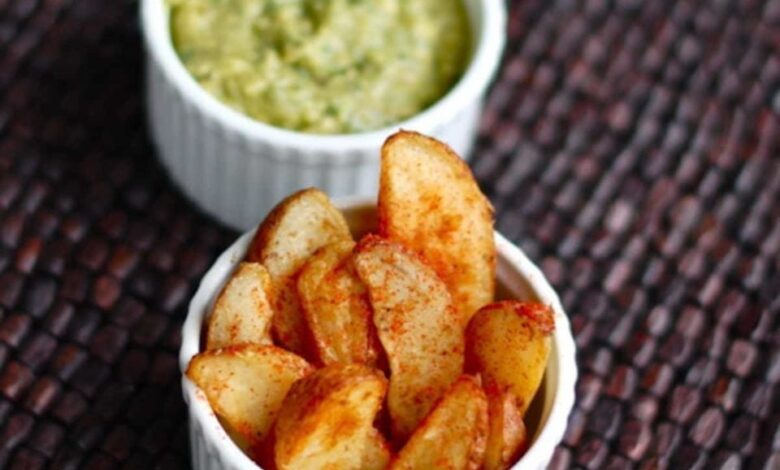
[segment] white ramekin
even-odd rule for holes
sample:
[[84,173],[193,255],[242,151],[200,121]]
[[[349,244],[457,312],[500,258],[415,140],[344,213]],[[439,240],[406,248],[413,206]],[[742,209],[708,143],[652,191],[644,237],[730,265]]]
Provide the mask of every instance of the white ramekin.
[[[550,461],[556,446],[561,440],[565,431],[569,414],[574,404],[577,369],[575,358],[575,347],[568,319],[556,294],[541,272],[520,249],[496,232],[495,237],[498,256],[497,271],[499,296],[528,300],[536,300],[551,306],[555,313],[555,328],[552,350],[541,389],[525,418],[534,422],[528,428],[536,427],[531,447],[513,469],[524,470],[545,468]],[[258,466],[241,451],[228,436],[216,417],[203,393],[184,374],[191,358],[200,351],[202,325],[219,291],[237,265],[243,258],[254,234],[252,230],[243,235],[220,255],[203,279],[191,302],[182,332],[182,343],[179,356],[184,398],[188,406],[192,462],[194,470],[257,470]],[[357,236],[374,227],[374,203],[364,199],[343,200],[337,204],[344,212],[350,226]]]
[[398,129],[415,130],[435,137],[449,144],[459,155],[468,156],[476,133],[485,91],[499,64],[505,41],[506,12],[503,0],[465,0],[475,40],[470,64],[457,84],[438,102],[407,121],[373,132],[338,135],[316,135],[282,129],[256,121],[223,104],[199,86],[180,61],[172,45],[166,0],[141,0],[141,20],[146,48],[146,92],[148,123],[158,154],[175,183],[202,208],[225,224],[244,230],[250,228],[278,201],[296,190],[306,187],[317,187],[336,197],[376,194],[379,149],[385,138]]

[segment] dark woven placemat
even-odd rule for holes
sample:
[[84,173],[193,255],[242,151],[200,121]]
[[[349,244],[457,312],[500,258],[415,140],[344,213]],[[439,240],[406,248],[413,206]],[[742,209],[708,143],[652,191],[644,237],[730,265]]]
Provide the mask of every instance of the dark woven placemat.
[[[572,320],[579,351],[578,402],[553,467],[636,468],[780,468],[780,100],[780,1],[571,1],[523,0],[511,4],[508,48],[503,68],[489,98],[472,167],[497,209],[497,226],[539,263],[559,291]],[[171,185],[155,158],[145,128],[141,77],[142,61],[135,2],[118,0],[0,0],[0,468],[187,468],[186,412],[181,397],[176,357],[186,305],[200,276],[235,235],[200,213]]]

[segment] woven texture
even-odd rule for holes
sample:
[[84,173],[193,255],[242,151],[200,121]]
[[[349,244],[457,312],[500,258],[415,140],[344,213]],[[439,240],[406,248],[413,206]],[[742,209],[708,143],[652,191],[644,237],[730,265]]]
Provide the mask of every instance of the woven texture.
[[[509,43],[503,67],[489,97],[472,166],[496,208],[498,228],[539,263],[560,294],[573,323],[581,372],[576,409],[552,466],[599,468],[780,468],[780,142],[780,1],[570,1],[524,0],[510,4]],[[119,0],[0,0],[0,468],[187,468],[186,411],[181,397],[176,357],[186,305],[201,275],[236,235],[204,216],[175,189],[155,158],[145,128],[137,3]]]

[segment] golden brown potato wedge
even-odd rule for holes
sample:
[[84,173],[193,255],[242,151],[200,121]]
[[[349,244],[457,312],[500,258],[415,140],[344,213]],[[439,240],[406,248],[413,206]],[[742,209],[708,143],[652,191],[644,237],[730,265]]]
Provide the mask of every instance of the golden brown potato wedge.
[[374,429],[374,436],[367,441],[366,449],[364,453],[363,461],[361,465],[361,469],[366,470],[384,470],[388,466],[391,456],[390,446],[382,434],[378,431]]
[[479,310],[472,318],[466,330],[466,371],[480,374],[487,386],[497,385],[501,391],[509,391],[514,394],[520,413],[524,415],[540,384],[543,377],[551,347],[551,335],[554,329],[554,318],[552,310],[547,306],[534,302],[502,301],[487,305]]
[[300,302],[308,327],[312,334],[319,362],[325,365],[339,363],[360,363],[375,366],[381,349],[373,324],[371,307],[366,288],[357,275],[354,265],[352,253],[356,243],[350,241],[341,241],[324,246],[311,257],[301,270],[298,276],[297,285]]
[[330,243],[352,239],[349,229],[343,216],[331,203],[327,196],[319,190],[311,188],[294,193],[274,208],[259,227],[251,244],[246,257],[247,261],[261,262],[267,269],[272,279],[271,299],[275,314],[273,318],[273,331],[279,341],[288,349],[298,354],[307,355],[308,351],[304,350],[308,335],[296,292],[295,276],[306,261],[316,250]]
[[410,435],[435,402],[462,372],[464,343],[463,330],[445,285],[419,257],[399,244],[370,234],[362,239],[355,250],[355,263],[359,276],[368,289],[374,313],[374,322],[391,369],[391,378],[387,401],[394,437],[400,442]]
[[381,372],[361,364],[334,364],[320,369],[293,385],[284,401],[275,426],[275,461],[279,470],[294,469],[362,469],[365,461],[375,454],[377,433],[372,423],[382,403],[388,383]]
[[391,462],[390,469],[397,470],[405,469],[414,470],[422,469],[473,470],[479,469],[483,463],[488,430],[488,405],[486,397],[478,381],[473,377],[464,375],[457,380],[418,427],[395,459]]
[[493,300],[496,256],[494,240],[492,207],[480,190],[467,165],[445,144],[417,133],[401,131],[390,137],[385,143],[381,152],[380,186],[378,202],[379,233],[386,238],[401,242],[425,258],[445,283],[451,293],[453,301],[465,324],[478,308]]
[[284,399],[294,382],[312,372],[313,368],[302,358],[278,347],[249,344],[236,346],[199,353],[190,362],[186,374],[205,394],[214,411],[222,420],[231,435],[240,436],[239,441],[250,454],[261,447],[273,424]]
[[514,394],[510,391],[501,391],[497,385],[493,384],[484,387],[488,402],[488,434],[484,465],[483,470],[507,470],[522,455],[527,447],[527,437],[526,428]]
[[270,330],[273,313],[267,295],[270,288],[270,277],[266,269],[258,263],[242,262],[238,267],[225,286],[216,301],[212,312],[208,320],[206,343],[206,349],[211,350],[244,343],[267,344],[272,344]]

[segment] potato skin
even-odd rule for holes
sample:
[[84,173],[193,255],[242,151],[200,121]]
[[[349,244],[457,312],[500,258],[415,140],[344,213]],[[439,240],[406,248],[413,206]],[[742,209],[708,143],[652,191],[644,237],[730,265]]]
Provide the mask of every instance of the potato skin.
[[483,465],[488,429],[488,406],[487,399],[477,379],[473,376],[463,375],[456,380],[416,429],[407,442],[390,464],[390,470],[442,469],[463,470],[477,470]]
[[514,394],[520,414],[524,415],[542,380],[551,348],[551,335],[554,329],[554,316],[551,308],[536,302],[508,301],[501,301],[484,306],[473,316],[466,329],[466,372],[480,374],[486,386],[496,386],[501,392],[509,391]]
[[356,243],[350,241],[343,241],[327,245],[319,249],[307,262],[298,274],[297,283],[297,290],[304,317],[314,340],[312,347],[316,351],[318,362],[325,365],[340,363],[359,363],[376,366],[382,351],[373,323],[373,313],[366,288],[358,276],[355,268],[352,253]]
[[243,344],[199,353],[191,359],[186,374],[204,393],[214,411],[222,420],[230,434],[237,437],[238,443],[254,457],[255,452],[263,447],[286,395],[293,383],[312,372],[313,368],[303,359],[292,353],[277,347],[252,344]]
[[320,369],[293,385],[283,403],[275,427],[275,462],[279,469],[323,468],[360,469],[366,462],[382,458],[382,443],[377,441],[380,437],[373,425],[373,421],[382,403],[387,387],[387,382],[382,373],[365,365],[353,364],[335,364]]
[[353,240],[342,213],[336,209],[324,193],[314,187],[296,192],[279,203],[269,214],[258,228],[246,255],[246,261],[259,262],[267,268],[272,280],[270,298],[275,313],[272,322],[273,332],[277,340],[288,349],[307,358],[311,358],[311,352],[306,349],[310,336],[299,304],[295,277],[302,266],[315,251],[323,246],[336,241]]
[[374,312],[374,323],[389,363],[391,374],[387,401],[393,435],[396,441],[403,442],[412,432],[438,399],[462,373],[464,348],[463,329],[445,285],[429,267],[415,254],[401,245],[370,234],[360,241],[355,251],[355,264],[359,275],[367,287]]
[[378,203],[379,235],[402,243],[423,257],[446,284],[464,324],[480,307],[493,300],[495,288],[496,253],[493,229],[493,209],[476,182],[469,168],[461,158],[442,142],[415,132],[401,131],[389,137],[382,147]]
[[266,269],[259,263],[241,262],[230,278],[218,297],[208,321],[206,343],[206,349],[211,350],[245,343],[266,344],[272,344],[270,330],[273,313],[267,294],[270,289],[270,277]]

